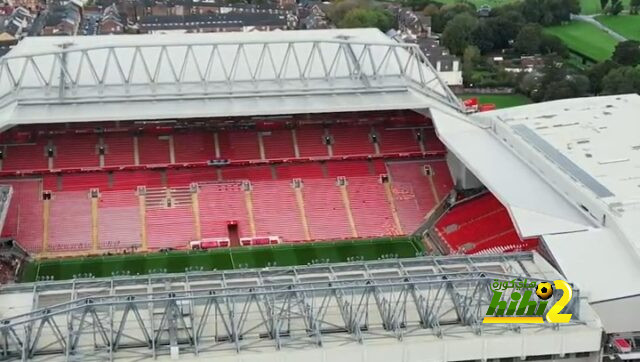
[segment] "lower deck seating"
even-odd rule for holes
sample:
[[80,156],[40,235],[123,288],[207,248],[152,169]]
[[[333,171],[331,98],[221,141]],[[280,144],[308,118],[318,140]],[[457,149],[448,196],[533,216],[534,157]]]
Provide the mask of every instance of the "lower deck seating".
[[29,252],[39,252],[42,250],[43,228],[43,204],[41,200],[42,184],[40,180],[3,180],[2,183],[11,185],[14,191],[2,232],[2,237],[12,237],[19,241],[22,246]]
[[323,239],[330,239],[349,238],[353,236],[340,190],[336,183],[336,179],[311,179],[304,181],[302,190],[305,204],[305,210],[311,238],[316,240]]
[[[411,232],[435,201],[428,198],[431,188],[427,177],[417,175],[424,161],[398,164],[391,162],[388,166],[381,160],[348,160],[270,165],[223,167],[220,171],[214,167],[80,173],[65,173],[47,176],[44,180],[53,196],[49,214],[48,252],[93,251],[92,222],[92,201],[89,197],[89,189],[99,188],[97,212],[98,251],[138,249],[144,245],[142,226],[146,225],[148,249],[173,248],[187,248],[190,241],[206,238],[228,238],[262,236],[280,236],[286,242],[395,235]],[[37,252],[42,249],[44,212],[41,197],[43,180],[14,181],[7,179],[3,183],[17,184],[15,202],[11,203],[3,234],[16,237],[28,251]],[[384,173],[391,169],[393,188],[396,178],[401,178],[413,188],[413,207],[402,206],[399,199],[395,198],[401,228],[396,223],[385,185],[381,183],[379,173]],[[200,231],[199,236],[189,185],[198,182],[197,196]],[[146,209],[140,210],[137,186],[147,186]],[[399,171],[408,165],[416,169],[406,175]],[[293,178],[302,180],[299,191],[293,188]],[[339,187],[338,176],[345,176],[346,187]],[[167,204],[166,195],[171,195],[172,204]],[[227,181],[218,181],[219,175]]]
[[389,235],[399,235],[401,233],[394,224],[390,206],[385,193],[384,186],[380,183],[379,177],[371,176],[369,177],[353,177],[347,179],[348,184],[347,188],[349,193],[350,205],[358,235],[360,237],[371,237]]
[[181,206],[172,208],[151,208],[146,210],[146,223],[149,249],[174,248],[184,248],[188,245],[190,241],[197,239],[195,233],[195,224],[191,206]]
[[273,181],[271,182],[259,182],[252,185],[253,210],[256,226],[256,231],[257,235],[277,235],[282,237],[286,241],[296,241],[305,240],[305,236],[301,220],[300,211],[296,199],[293,187],[290,182],[284,181]]
[[134,247],[134,248],[142,246],[141,229],[141,223],[138,196],[131,190],[125,191],[105,191],[101,192],[98,205],[98,231],[99,245],[101,249],[121,249]]
[[248,217],[246,203],[245,194],[240,183],[236,182],[223,182],[219,183],[204,183],[200,185],[199,196],[199,209],[202,238],[211,238],[228,237],[229,233],[228,222],[236,221],[238,232],[239,237],[251,237],[251,228]]
[[447,193],[452,189],[452,181],[448,172],[444,173],[435,173],[427,174],[425,171],[425,166],[434,168],[446,163],[442,161],[400,161],[398,162],[388,162],[387,167],[391,177],[392,191],[396,208],[403,227],[406,231],[412,231],[419,227],[424,221],[424,219],[442,199],[445,195],[444,192],[437,192],[437,184],[447,187]]
[[521,240],[518,235],[507,211],[501,203],[491,193],[487,193],[456,205],[447,213],[440,218],[436,224],[435,230],[441,240],[446,244],[446,248],[452,253],[465,253],[469,254],[482,253],[489,253],[519,250],[529,250],[537,246],[537,240]]
[[87,191],[63,191],[61,192],[55,192],[50,202],[50,206],[48,251],[58,251],[87,250],[91,248],[91,227],[92,223],[91,216],[91,204]]

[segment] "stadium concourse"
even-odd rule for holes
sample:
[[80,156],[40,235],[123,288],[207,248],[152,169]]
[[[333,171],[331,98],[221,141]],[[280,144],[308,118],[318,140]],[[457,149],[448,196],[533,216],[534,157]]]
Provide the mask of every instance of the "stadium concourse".
[[[38,259],[77,255],[83,258],[38,261],[23,268],[34,282],[0,287],[0,359],[81,360],[219,358],[225,360],[387,360],[422,361],[535,358],[598,361],[604,353],[633,357],[638,318],[632,316],[638,280],[630,255],[615,270],[626,273],[606,291],[590,282],[603,267],[579,271],[581,256],[568,254],[564,235],[576,233],[593,246],[594,235],[607,236],[609,258],[633,247],[628,219],[621,216],[630,204],[618,199],[606,209],[594,199],[612,196],[614,187],[597,186],[598,165],[591,177],[529,129],[510,125],[507,116],[519,119],[518,110],[485,112],[469,116],[416,45],[395,42],[374,28],[266,33],[185,34],[93,37],[27,37],[0,61],[0,180],[5,191],[0,218],[3,236],[11,240],[10,252],[23,249]],[[538,282],[566,279],[573,284],[573,297],[565,309],[574,316],[568,324],[506,325],[482,324],[482,318],[492,298],[488,283],[495,279],[503,282],[526,279]],[[526,152],[547,152],[545,168],[503,143],[519,137],[532,146]],[[541,124],[554,118],[543,113],[530,123],[536,131],[556,126]],[[556,181],[556,174],[568,171],[574,183]],[[141,255],[89,257],[123,252]],[[603,114],[617,111],[608,102]],[[264,262],[278,254],[287,258]]]

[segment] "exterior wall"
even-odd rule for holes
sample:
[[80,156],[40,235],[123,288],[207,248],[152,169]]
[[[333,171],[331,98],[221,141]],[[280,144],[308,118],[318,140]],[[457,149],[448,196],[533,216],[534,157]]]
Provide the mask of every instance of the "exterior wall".
[[481,187],[482,183],[473,174],[453,153],[449,152],[446,157],[450,172],[454,181],[454,185],[458,188],[465,189],[472,189]]
[[447,85],[452,86],[458,86],[463,84],[462,72],[460,71],[440,71],[442,72],[438,72],[438,73],[442,79]]
[[640,324],[640,315],[638,312],[638,306],[640,306],[640,296],[633,297],[625,298],[605,302],[595,303],[591,305],[598,315],[607,329],[607,333],[623,333],[637,331]]

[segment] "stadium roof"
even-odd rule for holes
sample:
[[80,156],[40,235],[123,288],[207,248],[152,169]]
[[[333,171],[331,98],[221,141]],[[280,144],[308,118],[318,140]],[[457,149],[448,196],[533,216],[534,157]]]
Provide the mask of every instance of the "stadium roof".
[[[635,118],[640,105],[640,96],[636,95],[585,98],[549,102],[478,114],[468,118],[441,114],[435,109],[434,120],[441,139],[508,208],[521,236],[542,236],[546,246],[566,276],[588,292],[591,303],[604,303],[622,298],[640,299],[640,139],[640,125]],[[633,321],[617,321],[613,330],[626,328],[622,325]]]
[[[268,361],[294,360],[330,361],[451,361],[555,355],[600,351],[602,324],[576,288],[573,298],[564,311],[573,314],[572,322],[564,324],[524,324],[515,328],[510,324],[487,324],[481,323],[493,297],[490,285],[497,281],[507,284],[517,278],[535,282],[558,279],[561,275],[535,252],[517,254],[437,257],[223,271],[212,271],[45,282],[4,286],[0,291],[0,325],[6,338],[3,352],[11,357],[60,359],[66,355],[78,360],[116,360],[168,359],[169,354],[176,359],[215,358],[219,360]],[[561,297],[555,293],[550,304]],[[114,348],[105,348],[111,342]]]
[[427,108],[434,105],[456,111],[460,108],[459,101],[443,82],[416,45],[395,42],[376,29],[333,29],[275,32],[183,34],[115,35],[92,37],[28,37],[0,61],[0,130],[14,124],[112,120],[161,119],[226,116],[244,116],[328,112]]

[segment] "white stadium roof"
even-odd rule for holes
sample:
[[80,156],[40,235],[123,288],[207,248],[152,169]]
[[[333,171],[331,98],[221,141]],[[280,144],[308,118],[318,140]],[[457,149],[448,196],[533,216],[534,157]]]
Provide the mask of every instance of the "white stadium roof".
[[332,30],[235,33],[122,35],[91,37],[27,37],[0,61],[0,129],[20,123],[44,123],[78,121],[191,118],[196,117],[234,116],[425,108],[438,104],[454,110],[459,109],[459,102],[440,78],[416,45],[395,42],[376,29],[330,29]]
[[453,154],[506,205],[521,237],[540,237],[564,274],[587,294],[609,331],[625,331],[640,324],[640,316],[634,310],[621,319],[611,301],[625,300],[615,306],[631,306],[640,302],[640,123],[633,121],[640,106],[640,96],[634,95],[557,101],[467,116],[460,111],[459,101],[442,81],[416,45],[397,43],[375,29],[336,29],[330,30],[281,32],[77,37],[27,37],[0,61],[0,131],[17,124],[117,120],[137,120],[412,109],[432,115],[439,136]]
[[625,313],[625,318],[616,317],[623,311],[610,308],[609,303],[625,299],[621,306],[630,301],[637,305],[640,300],[640,138],[640,124],[634,118],[640,106],[640,95],[625,95],[555,101],[478,114],[468,117],[455,117],[432,110],[439,135],[448,147],[507,207],[522,237],[540,236],[567,278],[586,290],[590,301],[599,312],[609,331],[635,330],[640,323],[637,313]]

